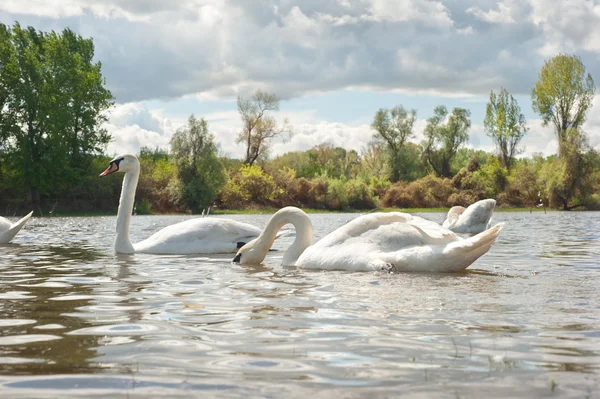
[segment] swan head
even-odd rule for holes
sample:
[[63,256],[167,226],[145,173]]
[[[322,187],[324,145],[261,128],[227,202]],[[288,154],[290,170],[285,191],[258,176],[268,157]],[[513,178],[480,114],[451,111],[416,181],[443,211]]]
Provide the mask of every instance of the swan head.
[[243,264],[261,264],[265,257],[264,249],[260,248],[260,245],[255,245],[257,240],[255,239],[243,245],[237,252],[233,260],[234,263]]
[[98,176],[101,177],[117,172],[127,173],[134,170],[139,167],[139,162],[136,156],[131,154],[122,154],[118,155],[109,162],[109,167]]

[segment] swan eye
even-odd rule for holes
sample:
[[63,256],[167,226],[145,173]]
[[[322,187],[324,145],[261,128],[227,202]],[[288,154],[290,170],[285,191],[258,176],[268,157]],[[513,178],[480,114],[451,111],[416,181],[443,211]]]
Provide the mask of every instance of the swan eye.
[[234,257],[233,262],[236,263],[240,263],[241,258],[242,254],[240,253],[239,253]]

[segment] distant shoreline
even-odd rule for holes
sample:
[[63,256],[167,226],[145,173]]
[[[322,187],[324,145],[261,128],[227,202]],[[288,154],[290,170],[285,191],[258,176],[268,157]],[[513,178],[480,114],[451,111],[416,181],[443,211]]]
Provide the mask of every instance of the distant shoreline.
[[[422,213],[444,213],[448,212],[449,208],[377,208],[372,210],[366,209],[359,210],[355,209],[339,210],[330,210],[302,208],[307,214],[350,213],[389,212]],[[276,212],[278,208],[254,208],[250,209],[221,209],[211,210],[210,215],[235,215],[272,214]],[[116,209],[114,212],[104,211],[56,211],[52,214],[45,212],[42,217],[81,217],[104,216],[116,216]],[[530,208],[525,208],[519,207],[517,208],[495,208],[494,213],[513,212],[529,212]],[[200,214],[180,213],[152,213],[149,216],[200,216]],[[544,212],[544,208],[531,208],[532,212]],[[546,208],[546,212],[558,212],[561,210]],[[138,215],[143,217],[148,215]],[[33,214],[37,217],[41,217],[40,216]]]

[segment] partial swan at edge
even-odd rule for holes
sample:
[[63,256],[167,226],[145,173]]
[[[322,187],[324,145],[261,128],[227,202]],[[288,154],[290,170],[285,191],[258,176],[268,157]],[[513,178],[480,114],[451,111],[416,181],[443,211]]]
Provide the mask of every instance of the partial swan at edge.
[[5,244],[9,243],[31,217],[33,213],[33,211],[14,223],[3,217],[0,217],[0,244]]
[[456,233],[475,234],[485,231],[491,224],[491,220],[496,202],[494,199],[485,199],[476,202],[465,208],[461,206],[455,206],[450,209],[442,226]]
[[117,219],[115,246],[115,252],[127,254],[138,252],[158,254],[209,254],[234,252],[245,243],[259,236],[262,229],[249,224],[227,219],[211,218],[196,218],[165,227],[148,238],[138,243],[132,244],[130,240],[129,228],[140,171],[140,165],[136,156],[129,154],[122,154],[111,160],[108,168],[100,174],[100,177],[117,172],[125,173],[119,205]]
[[498,224],[492,228],[473,237],[463,238],[434,222],[408,214],[399,212],[367,214],[356,218],[330,233],[312,246],[313,230],[309,217],[301,210],[294,207],[285,207],[274,214],[259,237],[239,249],[233,261],[242,264],[260,264],[264,259],[278,230],[287,223],[293,224],[296,230],[296,238],[283,257],[282,265],[331,270],[368,271],[376,270],[430,272],[457,272],[465,269],[492,247],[505,223]]

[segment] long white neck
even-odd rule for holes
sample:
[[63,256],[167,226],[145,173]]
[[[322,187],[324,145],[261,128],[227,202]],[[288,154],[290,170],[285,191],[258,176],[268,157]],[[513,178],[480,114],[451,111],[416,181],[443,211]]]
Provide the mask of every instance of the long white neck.
[[282,265],[287,266],[294,265],[298,258],[306,248],[312,245],[313,235],[313,229],[312,224],[308,216],[300,209],[293,207],[286,207],[275,213],[268,222],[262,233],[256,240],[254,244],[265,257],[277,236],[277,232],[285,225],[290,223],[294,226],[296,233],[296,238],[292,244],[285,253],[283,257]]
[[130,254],[135,252],[134,248],[130,240],[129,229],[131,216],[133,211],[135,197],[135,193],[139,179],[140,169],[139,164],[137,167],[126,173],[123,182],[117,217],[115,251],[118,253]]

